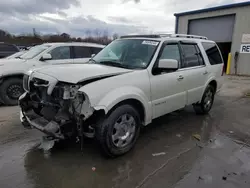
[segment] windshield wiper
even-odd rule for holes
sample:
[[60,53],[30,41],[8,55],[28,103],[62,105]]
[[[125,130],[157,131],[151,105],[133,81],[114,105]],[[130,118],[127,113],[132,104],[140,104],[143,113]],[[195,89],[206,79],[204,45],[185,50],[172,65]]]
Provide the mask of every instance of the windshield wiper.
[[130,69],[132,68],[130,66],[119,63],[116,61],[109,60],[107,61],[100,61],[99,63],[104,65],[117,67],[121,68]]

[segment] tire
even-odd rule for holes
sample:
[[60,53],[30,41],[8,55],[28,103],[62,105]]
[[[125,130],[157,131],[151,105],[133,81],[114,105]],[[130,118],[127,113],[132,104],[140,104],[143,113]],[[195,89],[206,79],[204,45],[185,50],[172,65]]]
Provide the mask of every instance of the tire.
[[11,106],[16,105],[18,104],[18,100],[20,96],[24,93],[23,84],[23,83],[22,79],[18,78],[10,78],[6,80],[5,80],[2,84],[0,88],[0,96],[1,100],[5,105],[9,105]]
[[193,105],[194,111],[195,109],[196,114],[205,114],[209,113],[209,112],[211,109],[213,105],[215,93],[215,90],[213,86],[209,85],[208,85],[204,92],[204,94],[203,94],[201,102],[198,104]]
[[116,157],[124,154],[131,150],[134,147],[140,132],[141,121],[139,114],[135,108],[130,105],[126,104],[118,107],[109,114],[107,116],[104,120],[97,125],[96,130],[96,138],[100,145],[102,151],[106,156],[111,157]]

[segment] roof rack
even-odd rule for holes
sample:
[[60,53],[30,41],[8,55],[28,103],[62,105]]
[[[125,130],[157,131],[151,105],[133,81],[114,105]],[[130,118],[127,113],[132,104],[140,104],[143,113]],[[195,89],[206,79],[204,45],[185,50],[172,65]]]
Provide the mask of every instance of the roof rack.
[[146,35],[128,35],[120,36],[120,38],[135,38],[133,37],[141,38],[139,37],[144,38],[161,38],[161,36],[157,34],[150,34]]
[[188,38],[192,38],[203,39],[208,40],[208,38],[204,36],[193,35],[183,34],[173,34],[173,37],[179,37]]
[[136,38],[134,37],[139,38],[161,38],[165,37],[174,38],[180,37],[181,38],[192,38],[201,39],[208,40],[208,38],[204,36],[193,35],[183,34],[151,34],[149,35],[127,35],[119,37],[121,38]]

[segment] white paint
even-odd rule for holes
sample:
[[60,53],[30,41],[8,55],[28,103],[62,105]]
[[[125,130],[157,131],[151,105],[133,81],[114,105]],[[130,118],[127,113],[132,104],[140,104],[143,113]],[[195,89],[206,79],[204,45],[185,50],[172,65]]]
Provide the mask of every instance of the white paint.
[[242,44],[240,49],[240,53],[250,53],[250,44]]
[[250,34],[243,34],[242,37],[242,43],[250,43]]
[[[144,109],[145,116],[143,121],[144,125],[151,123],[153,119],[182,108],[186,106],[200,101],[206,87],[212,80],[216,80],[219,88],[220,84],[219,80],[221,77],[221,73],[223,64],[220,64],[211,66],[205,51],[202,46],[202,42],[213,42],[208,40],[183,38],[159,38],[155,40],[160,44],[157,48],[148,67],[141,70],[137,69],[133,70],[95,64],[62,65],[54,66],[49,66],[38,69],[33,72],[32,76],[40,75],[41,77],[43,74],[46,81],[45,75],[68,83],[74,84],[80,81],[84,81],[98,77],[113,75],[117,75],[111,77],[92,82],[81,87],[78,91],[84,93],[89,98],[90,104],[94,109],[98,110],[102,109],[107,113],[116,105],[121,102],[128,99],[134,99],[140,102]],[[185,39],[197,43],[200,48],[206,66],[199,66],[187,68],[183,68],[173,72],[154,75],[152,74],[152,70],[163,43],[168,41],[172,41],[173,39],[177,41]],[[148,41],[146,37],[143,41]]]

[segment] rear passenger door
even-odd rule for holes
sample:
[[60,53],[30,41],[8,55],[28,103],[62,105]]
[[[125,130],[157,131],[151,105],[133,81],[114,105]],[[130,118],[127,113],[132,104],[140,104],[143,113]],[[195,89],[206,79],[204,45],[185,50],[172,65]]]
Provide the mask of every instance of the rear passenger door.
[[92,51],[91,52],[91,47],[83,46],[74,46],[73,49],[74,59],[74,63],[84,63],[88,62],[91,57]]
[[189,105],[197,102],[201,99],[204,89],[205,84],[208,78],[208,72],[203,58],[200,50],[197,44],[192,42],[181,42],[181,46],[183,58],[181,68],[179,71],[183,73],[184,80],[185,84],[185,88],[187,92],[187,105]]

